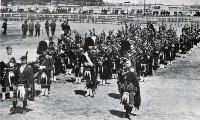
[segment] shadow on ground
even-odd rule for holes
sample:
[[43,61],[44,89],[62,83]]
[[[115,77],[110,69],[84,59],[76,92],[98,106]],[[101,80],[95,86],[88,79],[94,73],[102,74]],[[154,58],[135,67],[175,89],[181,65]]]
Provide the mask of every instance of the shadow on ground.
[[[23,111],[23,107],[17,106],[14,110],[13,106],[10,110],[10,114],[18,114],[16,113],[24,114]],[[26,114],[27,112],[34,111],[32,109],[26,108],[25,109]]]
[[124,118],[125,112],[116,110],[109,110],[110,113],[115,116],[122,118]]
[[113,93],[109,93],[108,96],[115,99],[120,99],[121,97],[121,95],[119,94]]
[[[111,114],[120,118],[124,118],[125,116],[125,112],[117,110],[109,110],[109,111]],[[134,116],[138,116],[136,114],[132,113],[129,115]]]
[[80,95],[85,96],[85,95],[87,92],[88,91],[80,90],[76,90],[74,91],[76,95]]
[[41,94],[41,90],[36,90],[35,93],[36,96],[39,96]]

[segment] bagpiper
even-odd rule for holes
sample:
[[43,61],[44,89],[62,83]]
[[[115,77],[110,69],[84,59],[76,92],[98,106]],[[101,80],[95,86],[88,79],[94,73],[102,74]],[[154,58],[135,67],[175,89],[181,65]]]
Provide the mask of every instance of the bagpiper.
[[91,37],[88,38],[86,38],[84,46],[84,50],[85,52],[83,53],[84,57],[84,78],[86,79],[86,83],[87,93],[86,92],[85,96],[89,96],[94,97],[94,92],[93,94],[94,90],[96,78],[95,75],[95,64],[92,60],[91,57],[92,59],[91,49],[93,45],[94,47],[95,42],[94,41]]
[[26,109],[27,103],[28,94],[30,87],[30,85],[34,83],[34,77],[32,68],[27,64],[27,56],[23,56],[19,59],[21,59],[21,63],[17,68],[17,69],[16,73],[17,77],[14,82],[14,91],[13,102],[13,106],[10,111],[12,112],[10,113],[16,113],[16,109],[18,100],[18,98],[22,100],[23,102],[23,113],[26,113]]
[[125,65],[122,66],[124,66],[120,71],[118,75],[118,88],[121,95],[121,102],[124,106],[124,108],[126,111],[125,117],[130,119],[130,117],[133,107],[134,107],[139,110],[139,109],[141,102],[140,92],[139,81],[135,72],[135,69],[131,66],[131,62],[130,60],[126,60]]
[[82,80],[84,66],[83,59],[83,52],[81,48],[80,51],[77,52],[76,57],[74,68],[75,76],[76,81],[74,82],[80,84],[81,82],[81,78]]
[[51,80],[51,75],[52,75],[51,73],[53,69],[53,61],[52,57],[45,52],[44,51],[43,56],[42,54],[39,58],[40,63],[39,66],[39,76],[41,77],[39,77],[42,91],[40,95],[41,96],[47,96],[49,95]]
[[7,54],[4,58],[3,56],[4,60],[2,61],[5,63],[6,67],[4,69],[5,74],[4,79],[3,78],[1,82],[2,88],[2,100],[5,100],[6,96],[5,93],[6,95],[6,88],[8,87],[10,91],[10,98],[14,97],[13,96],[13,82],[16,76],[15,74],[16,68],[16,61],[12,53],[12,48],[11,46],[7,46],[6,48]]

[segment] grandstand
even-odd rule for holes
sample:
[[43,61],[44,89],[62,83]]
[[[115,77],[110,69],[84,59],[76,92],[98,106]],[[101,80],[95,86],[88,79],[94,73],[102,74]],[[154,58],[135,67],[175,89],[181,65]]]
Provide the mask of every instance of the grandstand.
[[95,6],[99,6],[103,5],[103,0],[0,0],[2,1],[2,5],[7,6],[8,4],[17,5],[17,4],[24,5],[32,5],[36,4],[40,5],[55,4],[53,5],[62,4],[67,4],[82,5]]

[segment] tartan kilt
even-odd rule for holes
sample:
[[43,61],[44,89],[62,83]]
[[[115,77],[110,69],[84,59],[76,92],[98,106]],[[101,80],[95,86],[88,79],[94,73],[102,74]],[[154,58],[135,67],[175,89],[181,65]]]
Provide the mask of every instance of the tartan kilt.
[[[127,89],[128,89],[129,96],[125,96],[130,98],[125,98],[128,99],[129,99],[129,103],[127,103],[123,101],[121,102],[124,104],[134,105],[135,103],[135,99],[136,87],[135,87],[132,85],[127,85]],[[126,90],[122,90],[126,87],[124,86],[126,85],[122,84],[118,86],[119,92],[120,90],[121,98],[122,100],[124,96],[123,97],[124,93],[124,92],[126,92]]]
[[50,77],[51,76],[48,76],[45,72],[46,76],[47,77],[42,77],[42,73],[41,72],[39,79],[39,83],[42,85],[47,85],[51,84]]
[[80,67],[76,67],[74,70],[75,74],[75,77],[81,77],[82,76],[81,72],[80,68],[81,69]]
[[11,87],[14,82],[16,78],[15,76],[10,79],[10,84],[9,81],[9,73],[8,71],[5,75],[5,77],[6,78],[2,79],[1,83],[3,87],[9,87],[11,83]]

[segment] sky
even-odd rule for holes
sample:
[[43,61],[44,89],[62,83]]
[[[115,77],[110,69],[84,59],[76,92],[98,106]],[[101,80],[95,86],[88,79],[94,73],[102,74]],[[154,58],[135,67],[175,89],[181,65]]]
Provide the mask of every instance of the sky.
[[[145,0],[147,4],[148,3],[154,3],[152,4],[158,3],[170,5],[183,5],[181,4],[188,5],[192,5],[196,4],[200,5],[200,0]],[[144,0],[103,0],[106,2],[118,3],[122,3],[128,1],[135,4],[140,3],[144,3]]]

